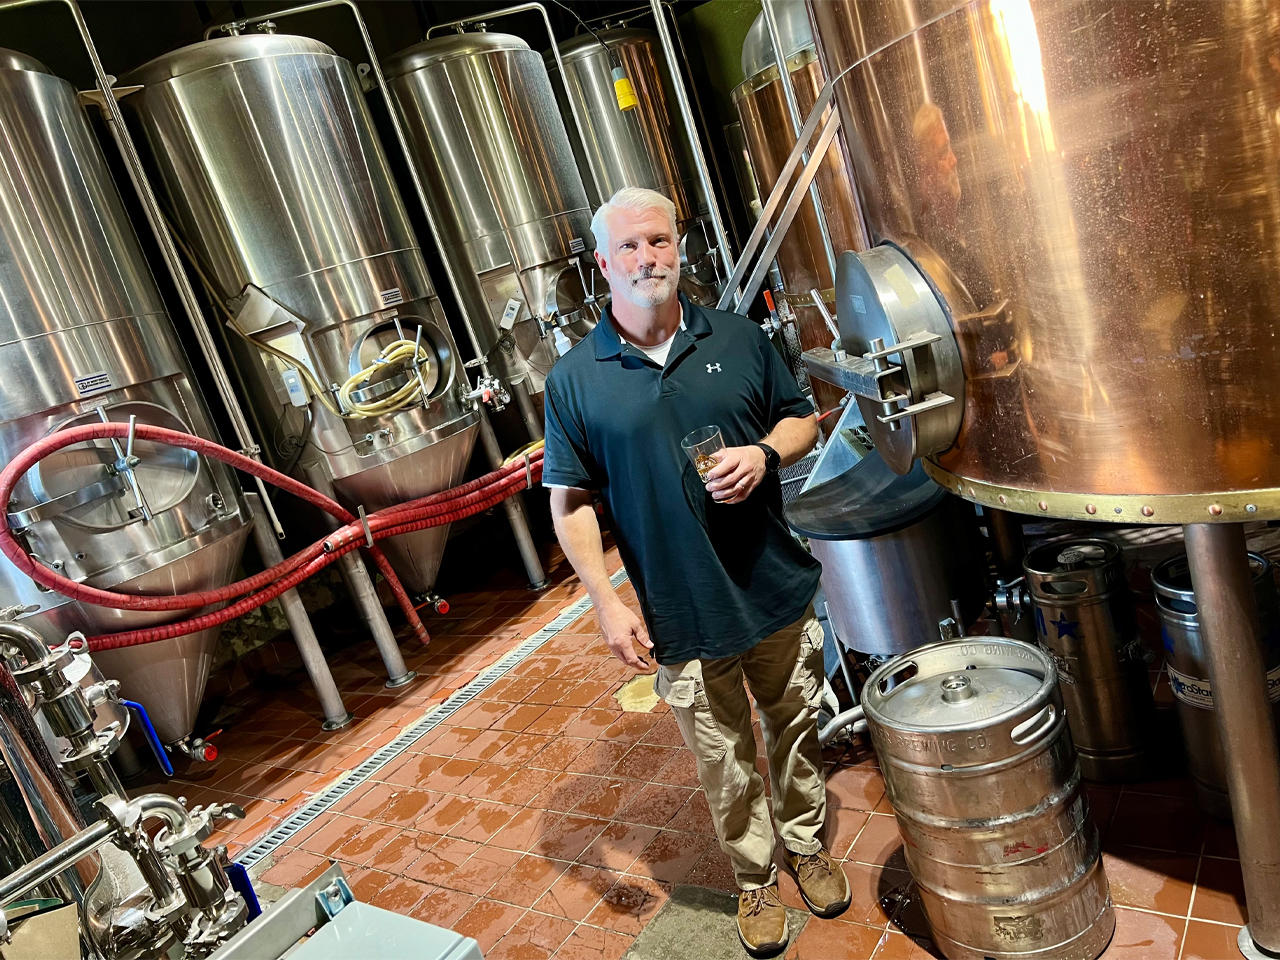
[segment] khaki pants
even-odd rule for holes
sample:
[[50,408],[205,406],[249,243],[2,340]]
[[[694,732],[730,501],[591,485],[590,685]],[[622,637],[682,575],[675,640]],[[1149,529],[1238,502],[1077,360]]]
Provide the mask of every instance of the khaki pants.
[[823,681],[823,632],[811,605],[799,620],[768,637],[741,656],[660,666],[655,677],[655,693],[669,704],[687,745],[693,751],[720,845],[731,860],[738,885],[746,891],[776,882],[775,841],[762,778],[756,768],[756,745],[752,730],[751,706],[743,686],[744,676],[758,708],[770,772],[773,821],[787,850],[808,855],[819,851],[825,815],[826,789],[816,722]]

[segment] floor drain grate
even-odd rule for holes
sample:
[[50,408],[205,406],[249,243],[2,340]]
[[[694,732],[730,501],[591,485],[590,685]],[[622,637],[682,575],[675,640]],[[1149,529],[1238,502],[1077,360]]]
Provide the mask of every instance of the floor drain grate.
[[[262,860],[408,749],[412,744],[452,715],[588,611],[591,606],[590,597],[584,596],[569,606],[554,619],[445,700],[440,706],[408,727],[397,737],[349,772],[340,780],[314,795],[312,799],[238,856],[235,861],[247,868]],[[615,589],[627,580],[625,570],[620,570],[609,579]]]

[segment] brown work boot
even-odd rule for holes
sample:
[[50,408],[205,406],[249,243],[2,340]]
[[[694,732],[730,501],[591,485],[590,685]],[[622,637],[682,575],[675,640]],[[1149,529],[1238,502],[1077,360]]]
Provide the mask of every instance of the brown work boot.
[[786,911],[779,897],[776,882],[770,886],[740,891],[737,919],[740,940],[748,951],[755,956],[764,957],[779,953],[786,947],[788,939]]
[[851,900],[851,891],[848,879],[840,864],[834,861],[823,848],[812,854],[797,854],[784,849],[785,862],[795,875],[803,898],[812,913],[821,918],[830,918],[838,915],[849,907]]

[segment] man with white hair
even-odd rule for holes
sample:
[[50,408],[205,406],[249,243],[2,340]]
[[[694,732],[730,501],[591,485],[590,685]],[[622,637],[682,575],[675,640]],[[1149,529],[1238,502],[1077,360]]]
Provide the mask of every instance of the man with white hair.
[[[810,605],[819,581],[820,566],[790,535],[783,520],[779,468],[805,456],[818,438],[813,408],[760,328],[741,316],[698,307],[677,293],[680,266],[674,204],[655,191],[625,187],[595,213],[596,261],[611,287],[612,302],[593,332],[554,365],[545,385],[546,437],[543,483],[552,488],[551,509],[560,543],[594,602],[605,641],[619,659],[637,670],[650,670],[647,655],[657,660],[655,690],[669,705],[695,760],[721,846],[730,857],[739,887],[738,932],[746,948],[760,955],[781,951],[787,941],[786,915],[778,895],[774,832],[759,771],[744,677],[758,708],[772,786],[772,814],[784,847],[783,857],[812,912],[827,918],[847,909],[852,895],[843,869],[824,851],[825,785],[816,720],[822,689],[822,631]],[[599,494],[644,615],[643,622],[621,602],[608,580],[593,497]],[[726,444],[704,484],[680,445],[693,429],[718,425]]]

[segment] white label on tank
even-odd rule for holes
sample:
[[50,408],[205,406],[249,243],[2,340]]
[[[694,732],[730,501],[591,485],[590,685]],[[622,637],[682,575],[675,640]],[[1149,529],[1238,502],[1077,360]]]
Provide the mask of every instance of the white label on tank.
[[570,241],[570,251],[573,253],[582,253],[585,249],[585,242],[583,239],[574,237]]
[[379,296],[384,307],[400,304],[404,302],[404,298],[399,287],[388,289],[380,292]]
[[110,375],[105,370],[74,378],[74,382],[80,398],[112,389],[113,385]]
[[[1168,669],[1174,696],[1181,700],[1197,708],[1213,710],[1213,695],[1211,683],[1208,679],[1199,679],[1182,674],[1169,665]],[[1280,665],[1267,672],[1268,695],[1272,702],[1280,701]]]
[[1175,697],[1192,706],[1202,709],[1213,710],[1213,695],[1210,681],[1206,679],[1200,679],[1182,674],[1169,665],[1168,668],[1172,689]]
[[521,300],[512,298],[508,300],[500,319],[500,324],[501,329],[509,331],[513,327],[523,305]]

